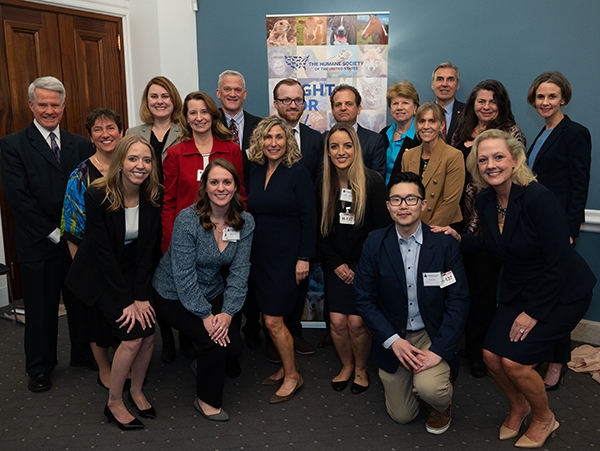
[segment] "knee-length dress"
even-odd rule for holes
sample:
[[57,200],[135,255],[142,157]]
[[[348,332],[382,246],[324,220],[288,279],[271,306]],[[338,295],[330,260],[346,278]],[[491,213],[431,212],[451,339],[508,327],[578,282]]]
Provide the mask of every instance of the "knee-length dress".
[[[496,195],[493,189],[485,190],[478,195],[476,203],[484,234],[479,236],[462,235],[462,246],[464,250],[486,248],[503,262],[503,273],[500,281],[499,304],[484,341],[485,349],[522,364],[534,364],[541,361],[550,361],[554,353],[554,345],[574,328],[588,309],[596,279],[588,265],[569,243],[569,234],[565,214],[557,199],[548,189],[535,181],[527,186],[512,185],[503,229],[501,234],[497,219]],[[523,312],[538,321],[523,341],[510,342],[509,333],[515,318]]]
[[255,219],[255,228],[251,256],[250,288],[254,292],[260,311],[265,314],[273,316],[284,316],[292,311],[296,301],[298,285],[296,284],[295,269],[299,257],[313,257],[315,253],[316,231],[316,212],[314,188],[309,171],[297,162],[289,168],[280,162],[265,188],[267,164],[253,168],[246,184],[248,196],[248,210]]

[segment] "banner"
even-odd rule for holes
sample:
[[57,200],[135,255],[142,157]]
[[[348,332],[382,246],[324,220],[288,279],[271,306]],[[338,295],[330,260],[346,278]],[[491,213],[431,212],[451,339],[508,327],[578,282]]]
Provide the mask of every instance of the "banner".
[[389,12],[370,13],[287,16],[266,16],[270,114],[275,114],[272,89],[283,78],[295,78],[302,84],[306,96],[305,110],[301,122],[321,132],[328,131],[335,122],[331,113],[329,97],[335,85],[344,83],[356,87],[362,96],[362,110],[358,120],[361,126],[377,132],[385,126],[386,112],[385,94],[387,89]]

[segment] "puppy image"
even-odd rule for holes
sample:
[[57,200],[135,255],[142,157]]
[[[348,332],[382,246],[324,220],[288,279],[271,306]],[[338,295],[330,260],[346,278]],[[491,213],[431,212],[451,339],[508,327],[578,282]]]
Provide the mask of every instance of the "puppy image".
[[325,43],[326,31],[326,19],[323,17],[317,17],[311,16],[304,19],[298,20],[298,23],[304,25],[303,36],[303,44],[307,46],[314,45],[322,45]]
[[364,62],[360,67],[360,76],[365,77],[385,77],[387,74],[387,61],[385,58],[385,54],[386,46],[380,46],[366,45],[364,46],[359,46],[360,56],[360,60]]
[[332,16],[329,21],[330,36],[329,41],[329,45],[356,45],[357,41],[357,37],[356,26],[357,20],[356,16]]
[[292,29],[292,27],[288,20],[282,19],[275,22],[272,28],[269,33],[267,40],[267,46],[282,46],[295,45],[295,38],[289,38],[288,34]]

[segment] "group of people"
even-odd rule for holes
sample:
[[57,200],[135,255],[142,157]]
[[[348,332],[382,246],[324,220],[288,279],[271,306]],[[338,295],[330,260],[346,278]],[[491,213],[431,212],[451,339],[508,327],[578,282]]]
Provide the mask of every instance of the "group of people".
[[[261,383],[277,388],[269,403],[288,402],[304,384],[294,356],[316,352],[302,336],[301,320],[311,266],[320,263],[324,268],[327,324],[342,368],[331,378],[332,389],[360,394],[369,388],[368,358],[378,365],[388,413],[398,423],[411,422],[419,413],[419,399],[431,406],[426,431],[440,435],[450,426],[453,383],[458,373],[458,347],[463,331],[472,375],[480,378],[489,372],[510,401],[510,414],[500,429],[500,440],[516,437],[527,416],[532,415],[531,425],[515,446],[539,447],[558,426],[548,406],[546,391],[557,388],[570,356],[569,334],[588,309],[595,277],[574,248],[587,198],[591,152],[590,132],[561,113],[571,97],[571,86],[559,72],[544,72],[532,84],[527,100],[547,122],[527,153],[524,135],[514,120],[507,91],[496,79],[479,82],[463,105],[454,98],[460,85],[459,70],[449,62],[435,68],[431,82],[436,101],[420,104],[418,92],[408,80],[391,85],[386,96],[393,123],[377,134],[358,125],[362,97],[354,86],[339,84],[329,96],[335,124],[325,136],[300,123],[305,103],[303,86],[295,79],[281,79],[272,92],[277,114],[261,120],[242,109],[247,94],[243,75],[236,71],[222,72],[216,94],[222,108],[204,91],[190,92],[182,102],[175,86],[162,75],[148,81],[139,114],[144,124],[125,131],[119,114],[105,108],[92,111],[85,122],[92,143],[59,127],[64,107],[65,86],[52,76],[34,80],[28,95],[35,122],[30,127],[0,140],[5,195],[15,213],[27,319],[25,342],[30,391],[49,390],[56,360],[56,310],[61,289],[67,307],[72,344],[71,364],[98,367],[98,383],[110,391],[104,414],[124,430],[144,428],[144,424],[125,407],[123,391],[142,419],[158,416],[142,390],[153,349],[155,325],[160,324],[165,362],[175,359],[173,328],[178,330],[182,349],[193,361],[197,384],[193,407],[209,420],[226,422],[230,417],[222,407],[225,376],[238,377],[243,332],[249,349],[261,346],[260,328],[265,327],[267,357],[282,366]],[[544,380],[535,368],[541,362],[550,362]]]

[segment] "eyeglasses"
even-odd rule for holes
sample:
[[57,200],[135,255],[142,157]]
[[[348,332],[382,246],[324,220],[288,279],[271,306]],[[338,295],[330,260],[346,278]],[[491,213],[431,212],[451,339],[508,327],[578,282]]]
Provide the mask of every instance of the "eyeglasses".
[[388,198],[388,202],[393,206],[399,206],[404,202],[405,202],[407,206],[416,206],[420,200],[423,200],[423,198],[418,196],[412,195],[410,195],[404,198],[400,196],[393,196]]
[[303,105],[304,103],[304,99],[302,98],[291,99],[289,98],[284,98],[282,99],[275,99],[278,101],[282,103],[287,106],[292,105],[290,104],[294,103],[298,106]]

